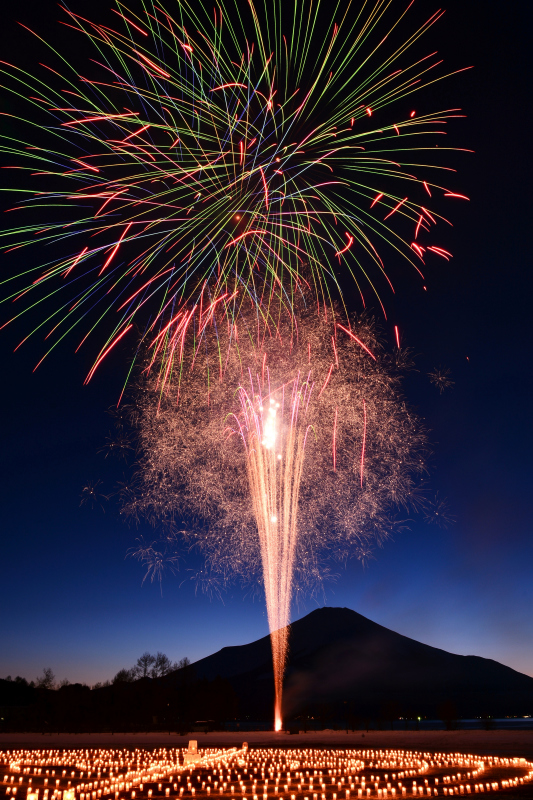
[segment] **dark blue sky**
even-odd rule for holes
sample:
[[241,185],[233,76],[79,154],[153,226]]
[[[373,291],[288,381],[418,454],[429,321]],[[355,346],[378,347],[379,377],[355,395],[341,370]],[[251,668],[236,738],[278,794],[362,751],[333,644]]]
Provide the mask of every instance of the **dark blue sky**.
[[[434,447],[432,486],[448,499],[457,523],[444,531],[417,519],[410,530],[385,546],[365,571],[354,562],[327,591],[326,599],[308,600],[293,612],[294,619],[324,603],[349,607],[398,632],[452,652],[487,656],[533,676],[533,602],[532,469],[531,291],[533,287],[530,231],[531,203],[527,172],[530,167],[531,114],[526,101],[531,77],[526,5],[453,0],[437,35],[449,66],[476,65],[475,70],[451,81],[436,99],[466,109],[469,118],[454,128],[455,141],[477,153],[457,157],[460,187],[472,202],[452,209],[454,226],[443,243],[455,258],[434,270],[427,295],[415,281],[398,282],[398,296],[391,314],[402,330],[402,340],[415,349],[419,372],[411,374],[405,388],[409,400],[426,420]],[[58,677],[92,683],[112,677],[119,668],[130,666],[144,650],[162,650],[174,659],[203,657],[225,645],[248,642],[268,632],[263,602],[234,589],[221,600],[196,593],[185,564],[178,576],[167,578],[161,595],[158,585],[141,584],[143,572],[137,562],[124,557],[136,534],[118,518],[116,507],[107,503],[105,513],[79,505],[84,482],[101,478],[109,485],[121,477],[121,466],[97,454],[111,426],[105,410],[117,399],[124,376],[122,357],[109,361],[89,387],[82,387],[91,353],[74,357],[68,344],[35,373],[31,372],[43,349],[40,341],[12,354],[21,332],[7,328],[0,336],[2,375],[2,458],[0,462],[2,553],[0,567],[0,674],[33,677],[50,665]],[[8,17],[45,25],[58,15],[54,4],[47,0],[38,6],[9,4]],[[451,369],[455,386],[440,395],[425,374],[440,364]],[[12,48],[16,35],[24,48],[26,41],[11,22],[4,31]],[[432,12],[435,3],[418,0]]]

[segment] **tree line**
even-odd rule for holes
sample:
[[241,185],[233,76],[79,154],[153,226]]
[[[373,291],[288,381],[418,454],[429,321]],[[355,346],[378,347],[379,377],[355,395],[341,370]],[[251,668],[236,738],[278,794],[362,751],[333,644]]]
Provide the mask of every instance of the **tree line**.
[[[177,670],[183,669],[191,664],[190,660],[186,657],[174,662],[165,654],[159,651],[155,655],[145,651],[137,660],[133,667],[120,669],[111,680],[96,683],[90,688],[97,689],[120,683],[131,683],[141,678],[148,678],[155,679],[163,677]],[[43,668],[42,674],[30,681],[20,676],[13,678],[9,674],[4,680],[23,686],[40,689],[55,690],[71,685],[67,678],[56,683],[56,677],[51,668]]]
[[[184,659],[175,666],[154,657],[141,657],[131,670],[120,670],[112,681],[91,687],[78,683],[61,682],[57,687],[52,670],[44,670],[42,676],[30,683],[21,677],[12,680],[0,679],[0,731],[81,732],[101,732],[166,730],[184,733],[191,730],[197,720],[210,720],[210,724],[223,728],[227,720],[235,719],[238,713],[238,699],[234,689],[229,681],[219,677],[209,680],[197,676],[193,666]],[[168,669],[166,674],[155,674]]]
[[131,682],[140,678],[159,678],[177,670],[182,669],[190,665],[190,661],[186,656],[177,662],[173,662],[163,653],[159,652],[153,655],[146,651],[137,660],[136,664],[130,669],[121,669],[113,678],[112,683],[123,682]]

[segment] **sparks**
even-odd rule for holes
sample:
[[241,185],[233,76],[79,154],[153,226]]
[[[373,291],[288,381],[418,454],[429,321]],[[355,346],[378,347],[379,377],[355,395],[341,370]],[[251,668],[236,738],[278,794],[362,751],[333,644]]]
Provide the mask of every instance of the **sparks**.
[[394,329],[395,331],[395,336],[396,340],[397,348],[400,349],[400,345],[399,330],[397,324]]
[[340,250],[335,253],[336,256],[340,257],[340,255],[346,252],[350,249],[352,244],[354,240],[354,237],[352,236],[347,232],[346,231],[346,235],[348,239],[348,243],[344,248]]
[[363,488],[364,472],[365,451],[366,445],[366,429],[367,423],[366,408],[366,404],[363,398],[363,432],[361,452],[360,473],[360,482],[361,488]]
[[103,360],[116,345],[131,329],[134,326],[130,323],[112,342],[101,354],[89,372],[83,384],[88,384],[93,376],[96,370]]
[[337,323],[337,327],[341,330],[344,331],[347,335],[358,343],[375,361],[376,357],[364,343],[351,331],[345,327]]
[[117,252],[119,248],[121,243],[131,227],[133,223],[129,223],[116,244],[108,258],[102,267],[99,274],[100,275],[103,273],[114,257]]

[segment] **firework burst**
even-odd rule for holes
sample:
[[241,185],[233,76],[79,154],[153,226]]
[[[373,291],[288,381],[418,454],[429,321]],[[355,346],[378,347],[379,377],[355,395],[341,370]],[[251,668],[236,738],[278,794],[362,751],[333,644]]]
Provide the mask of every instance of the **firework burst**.
[[440,12],[400,34],[409,23],[410,4],[394,14],[385,0],[356,9],[349,0],[331,10],[329,3],[295,0],[284,8],[274,2],[232,0],[208,9],[180,0],[169,10],[155,0],[135,9],[118,2],[112,25],[89,20],[64,8],[63,24],[82,50],[93,47],[93,58],[73,65],[52,49],[36,76],[4,64],[5,89],[33,107],[25,119],[12,120],[18,133],[3,136],[0,149],[11,157],[17,177],[16,212],[24,221],[2,232],[6,250],[51,245],[49,260],[7,280],[6,300],[17,300],[12,319],[41,306],[43,319],[31,333],[43,334],[48,352],[67,335],[77,335],[78,348],[98,333],[97,355],[87,380],[116,345],[136,329],[171,361],[182,358],[185,330],[194,327],[198,338],[220,303],[231,316],[246,302],[269,306],[273,297],[290,309],[301,288],[310,286],[322,306],[354,280],[363,298],[389,284],[384,251],[403,256],[421,276],[426,258],[450,259],[435,226],[444,220],[441,202],[464,197],[441,183],[440,137],[455,109],[417,115],[412,109],[413,94],[443,76],[435,53],[421,57],[415,44],[440,17]]
[[106,501],[110,498],[101,492],[102,480],[96,479],[98,480],[86,482],[82,489],[80,497],[80,506],[86,505],[90,506],[93,510],[98,507],[103,511],[105,511],[103,501]]
[[[399,393],[398,373],[382,349],[373,324],[366,318],[345,326],[299,303],[294,314],[281,315],[274,326],[263,325],[253,308],[241,316],[239,336],[224,319],[207,329],[202,353],[186,346],[181,370],[165,380],[156,368],[144,372],[134,407],[133,420],[139,434],[139,462],[133,492],[125,499],[124,512],[137,519],[142,517],[171,532],[179,528],[186,546],[200,549],[206,560],[199,581],[224,583],[235,576],[263,587],[272,637],[276,694],[276,724],[281,725],[281,696],[290,608],[295,589],[314,589],[328,574],[328,559],[366,558],[397,527],[396,510],[416,506],[417,485],[424,470],[425,435],[415,417],[408,411]],[[152,550],[139,549],[139,559],[153,572]]]
[[441,395],[444,391],[444,390],[452,387],[455,382],[451,378],[451,369],[440,367],[435,369],[431,372],[427,374],[431,383],[438,388]]
[[434,524],[442,528],[446,528],[455,523],[456,519],[450,511],[448,500],[440,497],[438,491],[433,500],[425,500],[423,510],[425,519],[428,524]]

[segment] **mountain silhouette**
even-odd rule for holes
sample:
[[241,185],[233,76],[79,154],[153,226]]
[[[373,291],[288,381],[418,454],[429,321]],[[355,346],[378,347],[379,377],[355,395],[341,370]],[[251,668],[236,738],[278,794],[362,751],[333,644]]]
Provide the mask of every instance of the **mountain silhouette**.
[[[461,656],[423,644],[386,628],[347,608],[327,608],[316,609],[290,626],[290,646],[284,692],[284,713],[287,717],[308,714],[316,716],[359,717],[380,715],[385,718],[408,716],[454,717],[523,715],[533,713],[533,679],[493,660],[475,656]],[[227,647],[190,665],[197,677],[211,680],[218,676],[228,679],[239,697],[241,717],[269,718],[273,702],[273,676],[269,636],[245,645]]]

